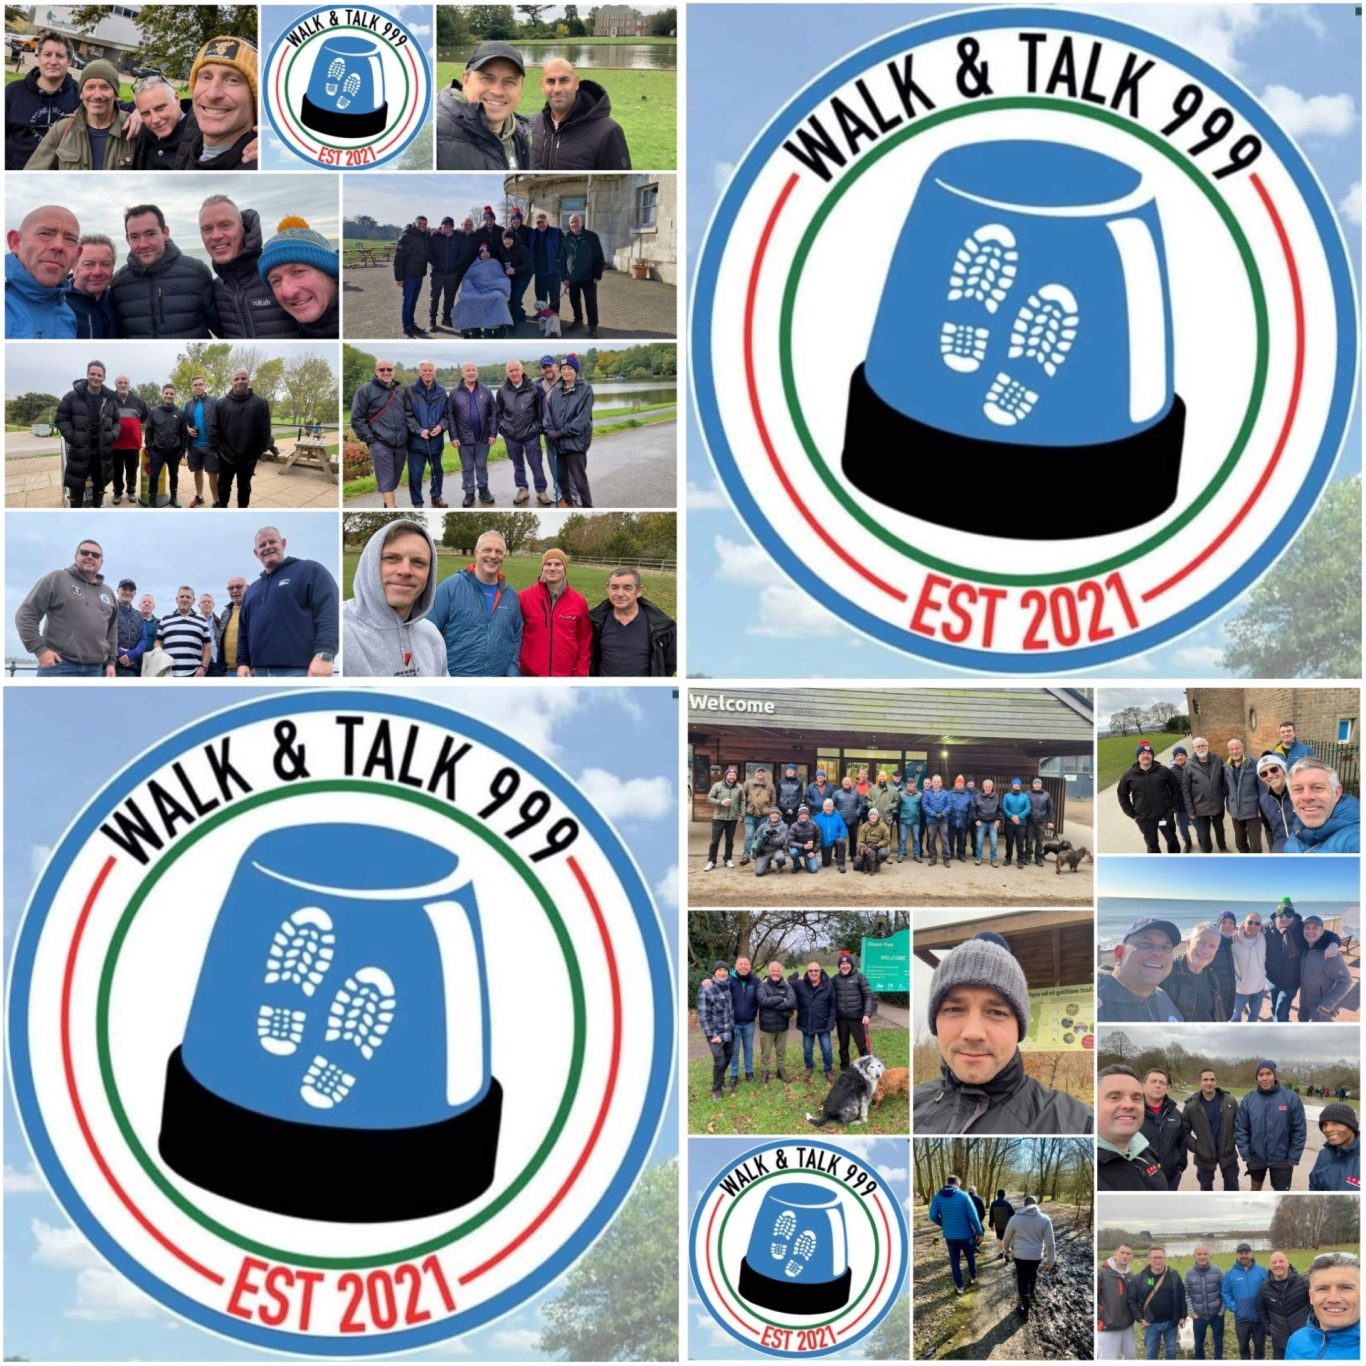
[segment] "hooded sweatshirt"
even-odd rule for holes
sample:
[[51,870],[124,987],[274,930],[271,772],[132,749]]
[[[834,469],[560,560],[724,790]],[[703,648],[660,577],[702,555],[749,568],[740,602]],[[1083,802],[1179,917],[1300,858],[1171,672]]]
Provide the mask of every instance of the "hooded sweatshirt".
[[1112,1331],[1117,1332],[1132,1326],[1134,1321],[1132,1312],[1128,1304],[1126,1290],[1132,1271],[1120,1271],[1111,1257],[1099,1266],[1097,1280],[1098,1330],[1102,1332]]
[[[431,608],[436,592],[437,550],[425,525],[420,521],[402,520],[386,524],[371,537],[362,553],[354,579],[354,597],[343,603],[344,672],[362,677],[389,676],[448,677],[445,642],[436,628],[424,619]],[[388,603],[380,583],[380,561],[384,543],[397,527],[422,535],[428,546],[431,568],[426,584],[405,621]]]
[[1016,1211],[1006,1224],[1003,1240],[1003,1250],[1019,1259],[1029,1261],[1041,1260],[1048,1262],[1054,1261],[1056,1253],[1052,1221],[1037,1204],[1026,1204]]
[[1254,939],[1247,939],[1240,928],[1230,941],[1236,976],[1236,992],[1241,995],[1254,994],[1265,990],[1267,983],[1266,965],[1267,955],[1266,939],[1260,930]]
[[553,121],[549,104],[545,105],[533,126],[533,151],[536,170],[577,171],[623,171],[632,169],[625,135],[619,125],[610,117],[611,103],[606,88],[594,81],[585,78],[580,84],[573,106],[557,127]]

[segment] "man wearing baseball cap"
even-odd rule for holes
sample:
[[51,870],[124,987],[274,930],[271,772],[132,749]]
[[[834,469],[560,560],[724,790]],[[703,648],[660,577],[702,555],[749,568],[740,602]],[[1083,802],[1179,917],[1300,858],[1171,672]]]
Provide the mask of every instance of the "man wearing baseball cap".
[[530,122],[516,113],[523,89],[525,70],[519,50],[510,43],[489,40],[477,46],[460,78],[438,94],[436,114],[437,169],[442,170],[523,170],[531,168]]
[[1331,1022],[1343,1001],[1354,986],[1351,973],[1337,947],[1340,943],[1339,937],[1326,930],[1320,916],[1313,914],[1304,918],[1302,931],[1305,947],[1301,968],[1297,1017],[1300,1022]]
[[1137,746],[1135,763],[1122,775],[1117,787],[1117,799],[1124,814],[1138,825],[1143,834],[1147,853],[1159,854],[1159,834],[1165,837],[1167,853],[1179,853],[1181,849],[1176,837],[1174,816],[1177,809],[1182,807],[1182,796],[1179,782],[1171,770],[1156,761],[1152,745],[1145,740]]
[[1183,1022],[1183,1015],[1161,985],[1172,973],[1175,947],[1181,942],[1180,930],[1170,921],[1144,917],[1133,922],[1126,932],[1122,944],[1115,949],[1116,963],[1112,973],[1100,972],[1098,979],[1098,1019],[1104,1022]]
[[1358,1114],[1348,1105],[1340,1101],[1322,1107],[1318,1125],[1324,1137],[1324,1145],[1308,1178],[1309,1189],[1315,1191],[1341,1191],[1360,1194],[1360,1151]]
[[139,677],[141,673],[141,662],[147,643],[142,616],[133,605],[137,589],[133,579],[125,578],[120,580],[117,591],[115,661],[115,674],[116,678]]
[[1026,1075],[1018,1045],[1028,1031],[1030,1016],[1029,988],[1024,973],[1004,937],[985,930],[955,947],[937,964],[931,983],[927,1022],[941,1052],[940,1079],[917,1086],[913,1094],[914,1128],[919,1134],[1090,1134],[1094,1126],[1090,1108],[1063,1092],[1043,1085]]

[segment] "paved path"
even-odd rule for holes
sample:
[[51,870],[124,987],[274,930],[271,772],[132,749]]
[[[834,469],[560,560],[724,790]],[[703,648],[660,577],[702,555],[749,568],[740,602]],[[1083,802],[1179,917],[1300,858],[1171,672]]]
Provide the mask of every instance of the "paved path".
[[[588,473],[596,509],[672,508],[676,506],[677,422],[673,420],[627,429],[595,439],[589,454]],[[500,509],[511,507],[516,490],[512,461],[505,459],[494,462],[489,469],[489,488]],[[443,493],[452,508],[459,508],[462,496],[459,469],[446,472]],[[346,499],[346,508],[369,508],[383,506],[378,492]],[[408,507],[406,474],[399,487],[398,505]],[[538,509],[534,492],[523,510]]]

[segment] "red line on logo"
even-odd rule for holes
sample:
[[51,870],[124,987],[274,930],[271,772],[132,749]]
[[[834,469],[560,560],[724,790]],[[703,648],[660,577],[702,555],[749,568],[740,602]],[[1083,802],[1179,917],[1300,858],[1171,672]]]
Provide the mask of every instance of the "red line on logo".
[[748,1323],[737,1314],[726,1301],[720,1286],[718,1285],[712,1263],[712,1229],[717,1215],[724,1202],[718,1197],[709,1219],[704,1241],[706,1249],[706,1263],[709,1280],[716,1295],[717,1301],[728,1314],[748,1332],[758,1335],[762,1330]]
[[153,1238],[184,1264],[217,1285],[224,1285],[224,1277],[204,1266],[174,1244],[153,1225],[134,1204],[112,1173],[97,1145],[86,1118],[76,1085],[70,1042],[70,1007],[76,959],[87,923],[96,899],[115,864],[115,858],[111,856],[106,861],[87,895],[72,937],[63,977],[60,1024],[62,1054],[66,1084],[78,1125],[90,1152],[101,1172],[121,1202]]
[[[377,155],[383,153],[402,137],[417,111],[416,101],[414,101],[407,118],[393,138],[377,150]],[[413,75],[416,83],[418,74],[410,43],[404,47],[404,53],[413,69]]]
[[1305,319],[1300,279],[1293,251],[1282,221],[1271,198],[1257,174],[1252,173],[1249,180],[1262,201],[1272,221],[1286,261],[1292,293],[1295,328],[1295,363],[1288,407],[1277,441],[1267,465],[1252,492],[1232,520],[1216,539],[1182,569],[1142,595],[1142,602],[1151,601],[1189,575],[1218,550],[1242,522],[1263,493],[1281,458],[1297,413],[1304,372]]
[[848,1325],[837,1332],[837,1336],[842,1336],[853,1329],[864,1316],[876,1305],[886,1283],[891,1267],[891,1258],[892,1238],[885,1209],[880,1198],[875,1196],[873,1201],[883,1222],[887,1246],[889,1254],[884,1260],[883,1273],[873,1297],[861,1312]]
[[583,1151],[565,1181],[547,1205],[526,1228],[502,1249],[459,1279],[460,1285],[466,1285],[497,1265],[528,1239],[555,1211],[583,1171],[601,1134],[613,1098],[620,1065],[623,1008],[619,972],[615,953],[601,908],[594,892],[573,855],[566,860],[588,902],[603,943],[609,978],[612,1013],[612,1044],[609,1070],[602,1103]]
[[[284,111],[286,106],[280,95],[280,83],[285,63],[283,58],[277,65],[273,82],[277,108]],[[281,118],[288,129],[290,137],[295,137],[309,154],[314,157],[319,156],[319,149],[310,148],[302,137],[295,133],[288,120]]]
[[785,491],[807,523],[836,556],[866,580],[900,602],[907,602],[907,595],[889,584],[862,565],[831,537],[811,513],[798,494],[781,465],[771,440],[760,404],[753,358],[753,325],[758,279],[777,220],[798,181],[798,176],[794,173],[787,182],[774,205],[760,239],[747,288],[744,318],[744,362],[749,400],[760,438],[771,465]]

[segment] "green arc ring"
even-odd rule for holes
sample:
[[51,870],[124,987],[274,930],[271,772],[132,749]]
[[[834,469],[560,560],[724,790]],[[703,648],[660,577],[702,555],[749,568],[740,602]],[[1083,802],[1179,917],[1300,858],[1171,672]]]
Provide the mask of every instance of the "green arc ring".
[[[254,795],[202,821],[156,863],[139,884],[114,931],[101,972],[96,1011],[96,1043],[104,1089],[119,1130],[139,1164],[161,1192],[194,1222],[232,1245],[273,1260],[301,1266],[339,1270],[381,1266],[426,1255],[455,1242],[481,1226],[513,1200],[543,1166],[566,1123],[581,1080],[586,1031],[585,996],[580,968],[564,923],[542,883],[501,838],[474,821],[468,814],[423,793],[360,780],[311,781]],[[516,869],[549,918],[569,969],[574,1027],[569,1076],[561,1100],[544,1139],[521,1172],[487,1208],[453,1229],[425,1242],[382,1255],[322,1257],[281,1249],[247,1238],[210,1217],[185,1198],[152,1161],[132,1127],[116,1085],[109,1043],[108,1016],[116,964],[134,919],[157,882],[181,854],[209,832],[246,810],[298,795],[311,795],[329,792],[360,792],[400,798],[442,814],[483,840]]]
[[[799,439],[818,476],[843,508],[867,531],[893,549],[928,568],[978,582],[1020,587],[1065,583],[1102,574],[1125,565],[1155,549],[1191,522],[1219,492],[1244,454],[1263,404],[1268,363],[1268,325],[1266,300],[1261,275],[1244,232],[1224,198],[1158,134],[1132,124],[1110,111],[1084,105],[1073,106],[1038,97],[1015,97],[988,100],[927,115],[882,143],[844,176],[824,200],[803,235],[784,285],[779,331],[780,365],[784,394]],[[971,114],[1012,109],[1037,109],[1078,114],[1111,125],[1148,143],[1184,172],[1206,196],[1231,234],[1247,274],[1255,313],[1257,348],[1251,395],[1235,440],[1211,481],[1190,504],[1167,525],[1130,550],[1075,570],[1021,575],[976,570],[940,559],[897,537],[866,512],[835,477],[821,455],[808,426],[798,396],[791,356],[791,334],[798,284],[815,239],[840,199],[869,167],[909,139],[929,129]]]
[[[292,132],[301,139],[306,139],[333,150],[348,151],[357,146],[368,146],[370,142],[376,142],[388,135],[389,129],[364,143],[340,144],[326,141],[309,130],[304,130],[295,118],[286,98],[281,111]],[[283,76],[287,95],[291,71],[293,66],[306,47],[316,38],[326,36],[336,32],[350,30],[370,34],[370,30],[361,25],[350,24],[332,26],[320,33],[311,35],[289,56]],[[406,109],[411,98],[411,81],[405,64],[400,59],[399,66],[404,78],[404,96],[401,107]]]

